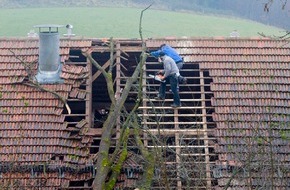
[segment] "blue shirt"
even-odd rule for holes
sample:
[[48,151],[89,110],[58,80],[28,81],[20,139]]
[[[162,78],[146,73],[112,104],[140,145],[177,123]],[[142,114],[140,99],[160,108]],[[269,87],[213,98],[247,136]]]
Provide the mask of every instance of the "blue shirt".
[[177,51],[170,46],[166,44],[167,45],[162,46],[160,50],[154,51],[150,53],[150,55],[156,57],[156,58],[159,57],[160,52],[162,52],[166,55],[172,58],[176,63],[182,61],[182,57],[177,53]]

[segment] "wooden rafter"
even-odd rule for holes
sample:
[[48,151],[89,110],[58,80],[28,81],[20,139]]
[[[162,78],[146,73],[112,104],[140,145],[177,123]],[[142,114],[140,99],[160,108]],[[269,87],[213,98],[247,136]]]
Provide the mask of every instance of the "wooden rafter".
[[[101,73],[101,71],[99,70],[93,75],[92,80],[92,82],[96,80],[94,79],[97,79]],[[104,69],[108,68],[110,65],[110,59],[101,67]],[[115,60],[117,56],[115,55],[117,54],[114,54],[113,59]]]

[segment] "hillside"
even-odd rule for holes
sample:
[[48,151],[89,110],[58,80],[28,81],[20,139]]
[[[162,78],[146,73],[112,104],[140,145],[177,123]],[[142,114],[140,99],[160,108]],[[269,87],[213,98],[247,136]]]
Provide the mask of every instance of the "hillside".
[[[289,20],[290,2],[275,0],[245,0],[241,1],[225,0],[176,0],[40,0],[0,0],[0,8],[24,8],[57,7],[119,7],[144,8],[153,2],[154,2],[150,9],[160,10],[164,10],[182,12],[194,12],[196,13],[222,15],[232,16],[255,21],[265,24],[287,29],[289,30],[290,26]],[[265,11],[266,3],[272,1],[267,8],[270,11]]]
[[[26,36],[29,31],[34,29],[33,26],[41,24],[59,24],[63,25],[70,24],[74,25],[73,32],[79,36],[104,38],[108,37],[123,38],[139,38],[139,22],[140,14],[142,9],[132,8],[91,8],[85,7],[79,8],[71,7],[69,8],[33,8],[11,9],[3,9],[0,13],[0,36]],[[168,36],[181,37],[188,37],[197,36],[201,37],[218,36],[228,36],[234,29],[239,32],[241,37],[246,37],[257,36],[259,31],[271,35],[278,35],[281,29],[268,26],[247,20],[232,18],[209,16],[197,14],[183,13],[164,11],[153,10],[149,9],[144,13],[142,27],[144,37],[164,37]],[[60,32],[66,33],[65,27]]]

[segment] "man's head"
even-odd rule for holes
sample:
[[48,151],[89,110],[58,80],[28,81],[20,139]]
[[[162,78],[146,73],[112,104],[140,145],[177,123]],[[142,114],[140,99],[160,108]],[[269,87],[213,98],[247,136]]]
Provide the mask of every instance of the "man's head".
[[159,63],[163,62],[163,61],[165,54],[165,53],[161,51],[158,56],[158,62],[161,62]]
[[162,44],[162,46],[161,44],[159,48],[162,49],[166,44]]

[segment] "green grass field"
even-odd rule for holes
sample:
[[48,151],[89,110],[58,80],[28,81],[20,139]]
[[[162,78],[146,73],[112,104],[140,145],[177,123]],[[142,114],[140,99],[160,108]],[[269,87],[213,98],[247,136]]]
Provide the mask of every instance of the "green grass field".
[[[56,24],[63,25],[70,24],[74,25],[73,32],[78,36],[100,38],[106,38],[110,37],[119,38],[139,38],[139,24],[141,9],[119,8],[86,8],[43,8],[9,9],[1,9],[0,14],[0,37],[25,37],[30,30],[39,31],[32,26],[43,24]],[[281,29],[265,25],[247,20],[243,20],[234,18],[218,17],[206,15],[161,11],[149,9],[144,12],[142,27],[142,33],[144,38],[152,37],[156,38],[161,37],[194,37],[229,36],[231,31],[236,30],[239,32],[241,37],[247,37],[258,36],[258,32],[262,32],[268,35],[281,35]],[[59,30],[62,33],[67,33],[64,27]]]

